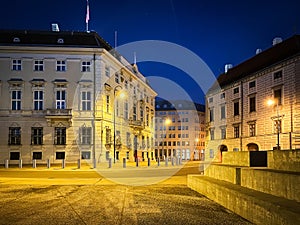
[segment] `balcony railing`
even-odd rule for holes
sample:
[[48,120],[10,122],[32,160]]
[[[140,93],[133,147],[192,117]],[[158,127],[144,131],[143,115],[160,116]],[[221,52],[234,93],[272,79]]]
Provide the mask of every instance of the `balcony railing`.
[[144,125],[143,121],[137,120],[129,120],[129,126],[134,127],[132,128],[144,129]]
[[46,115],[49,116],[72,116],[72,109],[47,109],[46,111]]

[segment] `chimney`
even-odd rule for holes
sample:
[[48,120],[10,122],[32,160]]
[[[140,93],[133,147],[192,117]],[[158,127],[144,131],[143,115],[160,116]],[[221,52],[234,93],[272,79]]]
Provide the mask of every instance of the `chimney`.
[[51,26],[52,31],[57,32],[59,32],[59,27],[57,23],[52,23]]
[[231,64],[225,64],[225,73],[227,73],[229,69],[230,69],[234,66]]

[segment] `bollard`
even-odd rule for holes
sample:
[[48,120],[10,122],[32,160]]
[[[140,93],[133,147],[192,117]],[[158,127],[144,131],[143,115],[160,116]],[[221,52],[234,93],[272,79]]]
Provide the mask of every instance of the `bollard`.
[[174,159],[176,158],[172,157],[171,158],[171,162],[173,167],[175,163],[174,164]]
[[50,159],[47,159],[47,168],[49,169],[51,166]]
[[181,158],[176,158],[176,165],[179,165],[179,159]]
[[33,163],[32,161],[33,164],[33,168],[36,168],[36,159],[33,159]]
[[9,168],[9,160],[7,158],[5,161],[5,168]]
[[123,158],[123,168],[126,168],[126,158]]
[[179,165],[182,165],[182,160],[183,159],[179,158]]
[[20,159],[19,162],[19,168],[22,168],[22,159]]
[[149,159],[148,157],[148,167],[150,167],[151,161],[150,157]]
[[168,157],[166,157],[165,160],[165,165],[167,168],[168,164]]
[[112,166],[112,158],[109,158],[108,161],[108,168],[111,168]]
[[157,161],[157,165],[160,166],[160,158],[158,156]]
[[65,168],[65,159],[62,159],[62,168]]
[[136,167],[139,167],[139,158],[136,158]]
[[93,168],[96,168],[97,167],[97,163],[96,159],[93,159]]
[[77,168],[80,169],[81,167],[81,159],[78,159],[77,164]]

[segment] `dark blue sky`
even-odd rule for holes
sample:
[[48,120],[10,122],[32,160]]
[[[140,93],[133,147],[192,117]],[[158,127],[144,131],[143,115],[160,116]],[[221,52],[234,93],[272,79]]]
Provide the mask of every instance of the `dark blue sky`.
[[[224,72],[224,64],[229,63],[236,65],[255,55],[256,48],[264,49],[271,47],[273,38],[278,36],[284,39],[300,32],[300,6],[299,1],[288,0],[279,2],[258,0],[244,1],[159,0],[144,1],[140,0],[111,0],[107,1],[97,0],[89,0],[90,8],[90,19],[89,28],[97,32],[114,47],[114,32],[118,31],[118,45],[124,44],[135,41],[148,40],[161,40],[175,43],[187,48],[197,54],[210,68],[216,76]],[[2,2],[0,10],[0,29],[50,29],[51,22],[57,22],[62,30],[68,30],[81,31],[85,30],[86,0],[8,0]],[[146,76],[156,75],[168,78],[179,84],[191,95],[192,99],[198,102],[203,102],[201,92],[195,82],[187,77],[185,73],[171,66],[159,63],[142,62],[138,64],[140,71]]]

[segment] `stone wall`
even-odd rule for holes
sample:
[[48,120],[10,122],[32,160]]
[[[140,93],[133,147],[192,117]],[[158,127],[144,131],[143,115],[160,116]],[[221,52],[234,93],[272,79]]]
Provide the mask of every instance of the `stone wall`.
[[274,169],[287,171],[291,171],[300,172],[300,150],[296,150],[286,151],[282,150],[284,151],[269,151],[268,154],[268,167]]

